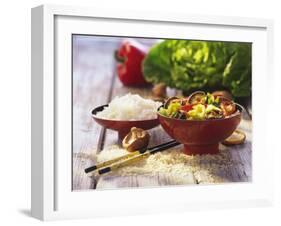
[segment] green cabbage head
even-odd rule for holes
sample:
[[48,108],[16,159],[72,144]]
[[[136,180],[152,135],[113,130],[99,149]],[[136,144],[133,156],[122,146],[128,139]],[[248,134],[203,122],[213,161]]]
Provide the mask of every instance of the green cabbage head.
[[146,80],[152,83],[164,83],[170,87],[180,89],[185,93],[189,93],[196,90],[200,90],[211,91],[220,89],[224,89],[230,91],[234,97],[245,97],[251,95],[251,44],[247,43],[211,41],[177,40],[166,40],[153,46],[148,53],[143,62],[143,73]]

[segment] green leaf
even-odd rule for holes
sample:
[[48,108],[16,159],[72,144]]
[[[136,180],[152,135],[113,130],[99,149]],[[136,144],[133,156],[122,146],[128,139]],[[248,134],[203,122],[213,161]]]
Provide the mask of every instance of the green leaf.
[[197,90],[211,91],[217,89],[225,89],[230,91],[234,97],[250,96],[251,92],[251,44],[247,43],[220,42],[210,41],[171,40],[166,40],[153,46],[150,50],[143,62],[143,73],[146,80],[155,84],[162,82],[170,87],[180,89],[187,93]]

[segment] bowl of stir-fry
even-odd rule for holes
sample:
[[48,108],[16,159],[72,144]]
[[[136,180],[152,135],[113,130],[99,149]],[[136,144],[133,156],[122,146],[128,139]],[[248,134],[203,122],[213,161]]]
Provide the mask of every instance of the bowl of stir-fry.
[[231,100],[223,96],[198,91],[191,94],[190,96],[181,98],[177,97],[170,97],[158,110],[158,117],[161,125],[166,132],[173,138],[184,145],[184,153],[192,155],[197,154],[214,154],[218,153],[219,142],[223,141],[233,133],[241,121],[241,116],[242,108]]

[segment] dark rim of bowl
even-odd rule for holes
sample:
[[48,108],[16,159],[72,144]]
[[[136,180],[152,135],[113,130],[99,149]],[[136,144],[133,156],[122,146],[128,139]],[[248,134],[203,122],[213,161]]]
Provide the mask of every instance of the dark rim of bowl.
[[235,103],[234,103],[238,108],[239,106],[239,113],[236,112],[230,116],[226,118],[211,119],[205,120],[194,120],[194,119],[192,120],[180,119],[168,117],[163,115],[159,113],[159,109],[164,106],[164,104],[160,106],[157,110],[157,115],[158,115],[164,118],[180,121],[197,122],[215,121],[220,121],[230,119],[242,114],[244,107],[242,105]]
[[[106,105],[102,105],[95,108],[91,111],[92,117],[96,119],[104,120],[108,121],[123,122],[140,122],[153,121],[158,120],[158,117],[151,119],[135,120],[125,120],[111,119],[101,118],[96,116],[96,114],[104,109],[104,107],[108,107],[108,104],[104,104]],[[158,113],[158,111],[159,107],[157,110],[157,115]]]

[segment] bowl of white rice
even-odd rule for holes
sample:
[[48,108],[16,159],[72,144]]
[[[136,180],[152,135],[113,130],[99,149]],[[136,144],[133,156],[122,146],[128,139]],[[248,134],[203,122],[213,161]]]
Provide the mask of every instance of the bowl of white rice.
[[123,139],[125,135],[129,132],[132,127],[135,127],[145,129],[145,130],[153,128],[159,125],[159,121],[157,115],[157,110],[163,103],[155,101],[149,99],[145,99],[138,95],[129,93],[121,97],[117,96],[108,104],[97,107],[92,111],[92,115],[95,121],[102,126],[108,129],[118,131],[119,139]]

